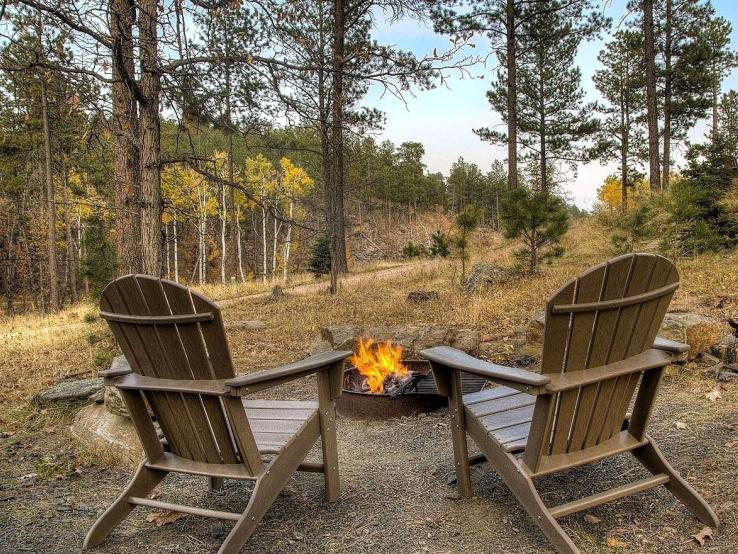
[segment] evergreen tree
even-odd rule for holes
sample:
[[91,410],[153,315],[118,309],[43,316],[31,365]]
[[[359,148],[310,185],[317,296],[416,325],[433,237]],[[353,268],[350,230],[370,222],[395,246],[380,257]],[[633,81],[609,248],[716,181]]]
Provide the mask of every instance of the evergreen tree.
[[594,84],[607,103],[599,108],[604,117],[600,130],[598,149],[601,159],[608,161],[614,159],[618,161],[620,172],[621,209],[624,214],[628,209],[628,189],[635,181],[631,167],[639,164],[646,154],[646,148],[644,128],[645,117],[644,110],[645,104],[643,74],[642,42],[638,33],[620,30],[598,55],[598,60],[604,68],[596,71],[593,77]]
[[316,239],[312,247],[308,267],[311,272],[317,277],[330,273],[331,269],[331,262],[330,239],[327,234],[321,233]]
[[685,0],[677,2],[670,0],[663,0],[656,4],[655,16],[661,24],[656,27],[658,56],[657,63],[662,126],[661,190],[668,189],[671,170],[672,143],[683,141],[696,121],[706,117],[709,109],[717,102],[715,90],[719,85],[721,68],[729,67],[734,53],[729,50],[731,26],[724,18],[716,16],[714,8],[708,0]]
[[[516,61],[517,139],[528,160],[534,160],[540,171],[540,181],[543,191],[549,188],[549,168],[563,164],[572,168],[589,158],[582,142],[591,137],[597,128],[597,122],[592,114],[594,105],[582,103],[585,95],[581,85],[581,71],[575,64],[575,57],[579,46],[583,39],[596,35],[607,22],[597,14],[589,11],[589,2],[562,2],[558,0],[548,0],[534,3],[525,11],[518,39],[518,52]],[[509,88],[509,78],[501,69],[487,96],[492,107],[506,119]],[[483,139],[503,145],[513,139],[508,134],[485,128],[476,131]]]
[[522,239],[523,247],[515,253],[522,265],[531,275],[537,273],[541,260],[549,260],[562,254],[564,249],[558,243],[569,227],[567,210],[564,202],[552,193],[544,191],[534,191],[521,187],[506,194],[503,202],[502,219],[506,237]]
[[722,96],[719,107],[718,118],[720,132],[719,136],[726,148],[729,156],[732,156],[734,162],[738,167],[738,92],[731,90]]

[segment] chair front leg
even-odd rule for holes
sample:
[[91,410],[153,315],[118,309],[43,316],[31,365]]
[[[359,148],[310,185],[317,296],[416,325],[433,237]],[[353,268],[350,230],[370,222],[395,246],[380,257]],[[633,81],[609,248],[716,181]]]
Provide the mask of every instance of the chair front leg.
[[146,497],[166,476],[168,472],[151,469],[142,462],[126,489],[95,523],[89,531],[82,546],[84,551],[101,543],[109,534],[136,506],[127,501],[132,497]]
[[[327,501],[332,502],[337,500],[340,495],[340,481],[338,467],[338,453],[336,433],[336,421],[334,391],[335,378],[331,374],[333,370],[318,372],[317,376],[319,393],[319,413],[323,463],[323,469]],[[341,363],[341,374],[343,368]]]
[[461,497],[468,498],[474,496],[470,478],[471,474],[466,436],[466,428],[464,408],[462,396],[461,375],[459,371],[449,368],[440,368],[438,363],[433,363],[434,374],[439,391],[443,393],[447,393],[450,423],[451,427],[454,456],[456,479]]

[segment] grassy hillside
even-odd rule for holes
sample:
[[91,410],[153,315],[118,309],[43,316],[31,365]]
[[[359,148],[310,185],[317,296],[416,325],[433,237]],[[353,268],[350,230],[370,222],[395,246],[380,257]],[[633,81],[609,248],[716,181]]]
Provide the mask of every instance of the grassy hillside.
[[[572,275],[612,255],[606,233],[593,219],[584,219],[577,222],[564,239],[565,255],[543,270],[539,276],[522,279],[476,294],[464,294],[459,285],[460,264],[454,259],[415,263],[418,269],[399,277],[384,279],[363,279],[345,286],[335,298],[326,293],[290,294],[281,302],[270,302],[263,298],[248,300],[223,308],[226,322],[257,318],[267,324],[267,329],[256,331],[234,329],[228,333],[233,354],[239,371],[246,372],[302,357],[317,338],[322,326],[336,324],[444,323],[479,329],[484,341],[497,345],[488,355],[505,357],[518,345],[526,320],[541,310],[545,299]],[[12,427],[32,414],[27,404],[32,395],[60,378],[78,374],[93,374],[108,363],[117,352],[107,328],[96,316],[96,307],[88,302],[52,316],[25,315],[0,322],[0,383],[0,422],[4,428]],[[686,309],[721,318],[738,315],[738,251],[727,254],[711,254],[678,261],[682,283],[671,309]],[[491,261],[504,265],[511,265],[516,244],[493,233],[478,233],[474,246],[473,261]],[[407,292],[418,289],[439,291],[441,300],[418,305],[406,301]],[[209,286],[202,291],[216,298],[232,297],[234,289]],[[269,289],[259,283],[238,290],[238,294],[258,293]],[[361,272],[390,266],[376,262],[356,269]],[[296,283],[312,282],[312,277],[301,276]]]

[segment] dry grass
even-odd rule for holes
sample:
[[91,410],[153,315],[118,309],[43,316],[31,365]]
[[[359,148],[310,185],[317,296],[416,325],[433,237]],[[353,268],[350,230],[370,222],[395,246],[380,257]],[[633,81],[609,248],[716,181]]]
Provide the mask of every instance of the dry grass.
[[[313,476],[299,477],[276,502],[249,544],[248,552],[484,552],[494,543],[502,551],[545,551],[548,545],[496,475],[483,467],[474,470],[476,499],[455,501],[444,481],[453,470],[447,428],[443,412],[428,416],[368,425],[363,422],[342,419],[339,432],[343,495],[340,504],[321,504],[322,482]],[[54,548],[75,549],[95,516],[122,487],[127,476],[108,459],[73,446],[64,430],[72,415],[70,408],[53,407],[40,414],[28,403],[32,395],[62,377],[87,371],[94,373],[115,351],[105,324],[84,316],[97,312],[93,304],[84,304],[54,316],[25,316],[0,322],[0,432],[17,432],[3,443],[8,457],[0,457],[0,489],[12,494],[3,525],[12,545],[23,544],[39,551],[47,548],[47,537],[54,536]],[[566,254],[537,275],[469,296],[459,290],[459,262],[452,260],[422,266],[402,276],[382,279],[369,276],[343,288],[335,298],[326,293],[290,294],[278,303],[255,297],[224,308],[225,321],[260,319],[268,326],[262,330],[230,329],[229,340],[239,372],[246,372],[303,357],[323,327],[330,324],[442,323],[477,328],[487,344],[510,345],[499,354],[511,353],[519,343],[526,320],[541,310],[545,299],[575,273],[612,255],[605,231],[593,219],[578,222],[565,239]],[[666,454],[715,507],[723,524],[710,548],[729,552],[738,528],[735,509],[736,485],[736,385],[725,385],[722,399],[713,403],[704,396],[716,382],[692,367],[665,381],[651,431],[661,442]],[[604,543],[611,535],[628,544],[626,552],[670,552],[691,550],[691,536],[701,525],[663,490],[599,507],[592,512],[604,522],[595,527],[576,515],[563,520],[568,533],[587,552],[612,552]],[[673,306],[720,318],[738,314],[738,252],[679,261],[682,284]],[[213,551],[230,527],[189,517],[157,530],[140,514],[128,519],[105,546],[106,551]],[[614,459],[545,482],[547,503],[565,500],[574,482],[584,495],[622,483],[635,469],[624,461]],[[479,236],[473,258],[510,266],[516,245],[496,234]],[[177,480],[163,488],[168,496],[209,506],[213,499],[191,483]],[[439,291],[440,300],[419,305],[406,302],[407,292],[420,289]],[[242,509],[243,491],[232,486],[217,500],[230,509]],[[312,396],[314,383],[299,382],[282,392],[288,397]],[[230,287],[211,287],[202,291],[218,299],[236,296]],[[24,486],[21,476],[34,471],[40,476],[33,486]],[[270,287],[237,288],[237,295],[264,292]],[[387,262],[356,268],[364,271],[397,266]],[[684,431],[675,427],[676,420],[688,425]]]
[[[606,259],[612,255],[605,230],[592,218],[577,222],[565,239],[566,254],[534,277],[522,279],[477,294],[465,295],[459,287],[459,262],[450,258],[397,278],[364,280],[344,287],[335,298],[326,293],[290,294],[280,302],[269,302],[262,298],[246,300],[223,309],[226,320],[260,319],[267,324],[267,329],[256,331],[234,329],[228,333],[238,370],[246,372],[303,357],[318,336],[321,327],[333,324],[404,324],[442,323],[478,329],[486,342],[503,344],[502,352],[511,351],[521,338],[521,331],[528,318],[540,311],[546,298],[569,278],[593,263]],[[115,351],[107,328],[98,320],[89,321],[96,310],[93,304],[81,304],[55,315],[27,315],[0,321],[0,423],[4,427],[14,426],[29,417],[28,400],[37,392],[64,376],[94,371],[104,365]],[[672,307],[678,309],[689,309],[714,317],[736,316],[738,310],[738,251],[726,254],[711,254],[678,262],[683,282]],[[493,233],[483,233],[478,236],[472,261],[490,261],[511,266],[516,244]],[[200,289],[216,299],[265,292],[271,285],[252,284],[235,288],[209,285]],[[419,305],[406,302],[407,292],[420,289],[439,291],[441,300]],[[358,273],[398,266],[398,262],[376,262],[356,268]],[[295,277],[290,284],[315,283],[313,276],[302,274]]]

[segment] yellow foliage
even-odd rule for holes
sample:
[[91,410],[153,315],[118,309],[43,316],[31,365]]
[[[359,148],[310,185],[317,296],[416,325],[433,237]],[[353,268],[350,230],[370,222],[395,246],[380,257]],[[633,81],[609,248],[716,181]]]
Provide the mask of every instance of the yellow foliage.
[[[604,184],[597,190],[597,196],[599,201],[603,207],[611,211],[621,206],[622,202],[622,196],[621,181],[619,177],[613,175],[606,177]],[[631,209],[638,205],[650,196],[650,189],[648,181],[639,178],[634,187],[628,187],[628,208]]]
[[[191,167],[180,164],[168,165],[161,175],[161,186],[162,196],[177,210],[193,213],[202,213],[208,216],[216,214],[218,205],[216,194],[206,179]],[[162,216],[163,223],[171,223],[173,215],[165,210]]]

